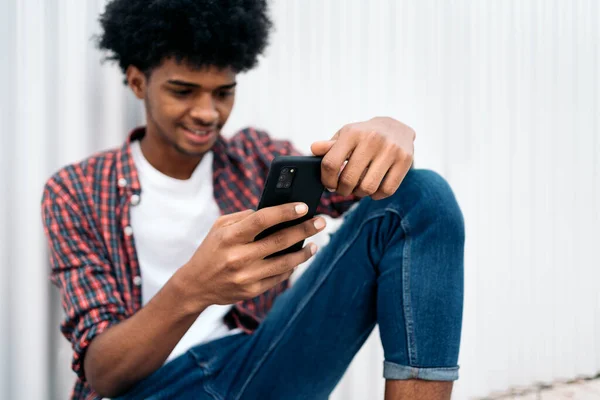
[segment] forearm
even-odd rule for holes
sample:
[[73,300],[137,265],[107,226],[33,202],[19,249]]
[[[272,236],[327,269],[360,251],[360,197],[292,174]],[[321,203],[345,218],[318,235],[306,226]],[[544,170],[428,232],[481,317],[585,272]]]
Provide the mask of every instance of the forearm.
[[105,331],[94,339],[87,350],[84,362],[86,378],[96,392],[105,397],[113,397],[124,393],[138,382],[160,368],[170,353],[198,316],[208,305],[195,305],[190,307],[189,302],[185,301],[186,295],[185,285],[176,274],[152,299],[149,303],[131,317]]

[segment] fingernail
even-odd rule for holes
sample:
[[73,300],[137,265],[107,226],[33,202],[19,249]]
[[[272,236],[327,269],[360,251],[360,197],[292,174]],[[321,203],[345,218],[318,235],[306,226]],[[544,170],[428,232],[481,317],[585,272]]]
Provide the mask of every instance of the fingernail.
[[314,255],[315,254],[317,250],[317,246],[313,243],[311,243],[310,246],[310,250],[312,255]]
[[330,192],[334,192],[335,190],[336,189],[328,188],[326,189]]
[[306,204],[299,204],[295,206],[295,210],[297,214],[303,214],[307,212],[308,208]]
[[325,225],[325,221],[323,219],[319,218],[315,220],[314,225],[317,230],[318,230],[322,229]]

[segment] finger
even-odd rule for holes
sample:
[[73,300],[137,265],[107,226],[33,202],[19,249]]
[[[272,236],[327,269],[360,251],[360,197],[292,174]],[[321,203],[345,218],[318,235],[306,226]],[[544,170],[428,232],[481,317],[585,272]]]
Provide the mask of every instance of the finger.
[[375,193],[376,193],[388,171],[392,166],[394,162],[394,157],[385,153],[378,157],[370,164],[367,172],[353,193],[360,197],[370,196]]
[[321,178],[325,187],[329,189],[337,189],[338,185],[338,176],[343,164],[350,156],[353,151],[356,147],[356,136],[346,136],[345,139],[338,139],[327,153],[326,153],[321,162]]
[[249,244],[252,253],[263,258],[288,248],[293,245],[323,230],[326,225],[325,220],[321,217],[317,217],[294,226],[283,229],[257,241]]
[[397,190],[408,172],[410,168],[410,163],[407,167],[406,163],[397,162],[390,168],[378,190],[371,196],[375,200],[379,200],[390,196],[394,194]]
[[313,155],[317,156],[321,156],[327,153],[331,148],[335,142],[335,140],[331,140],[327,141],[320,141],[314,142],[311,146],[311,151]]
[[244,243],[252,242],[257,235],[266,229],[283,222],[290,221],[301,217],[308,212],[308,206],[304,203],[296,202],[270,207],[266,207],[255,212],[231,226],[231,231],[229,234],[236,237],[237,242]]
[[218,221],[218,226],[224,227],[230,225],[239,221],[245,218],[256,211],[250,209],[234,213],[224,215],[218,218],[217,223]]
[[293,271],[296,267],[311,258],[317,252],[317,246],[313,243],[309,243],[301,250],[291,253],[263,260],[259,263],[256,269],[259,274],[259,279],[263,280]]
[[279,275],[269,277],[262,280],[257,283],[259,289],[255,293],[254,297],[261,294],[283,282],[289,279],[293,273],[293,269],[290,271],[288,271]]
[[[340,175],[344,169],[348,162],[348,160],[347,160],[345,161],[344,161],[338,173],[338,183],[339,181]],[[334,192],[337,190],[329,188],[328,188],[326,189],[330,192]]]
[[[331,147],[339,137],[340,135],[341,129],[334,134],[330,140],[326,141],[320,141],[314,142],[311,146],[311,152],[315,155],[319,156],[324,154],[329,151]],[[312,147],[315,146],[317,147]]]
[[369,165],[376,156],[377,148],[368,144],[367,140],[359,143],[357,147],[353,152],[347,164],[342,170],[338,180],[337,192],[342,195],[346,196],[350,194],[354,191],[366,170]]

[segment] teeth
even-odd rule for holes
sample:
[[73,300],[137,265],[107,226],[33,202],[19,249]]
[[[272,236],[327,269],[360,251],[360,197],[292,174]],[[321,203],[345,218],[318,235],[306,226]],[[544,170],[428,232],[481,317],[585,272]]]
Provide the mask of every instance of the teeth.
[[185,128],[189,131],[195,134],[196,135],[201,136],[205,136],[209,134],[209,131],[202,131],[194,130],[187,128]]

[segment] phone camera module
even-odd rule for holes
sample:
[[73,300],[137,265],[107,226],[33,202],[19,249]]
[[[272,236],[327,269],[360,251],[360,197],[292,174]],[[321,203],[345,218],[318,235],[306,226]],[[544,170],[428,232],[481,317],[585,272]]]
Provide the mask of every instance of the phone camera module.
[[294,173],[296,169],[297,168],[285,167],[283,168],[282,168],[278,177],[277,180],[276,188],[279,189],[287,189],[291,188],[292,183],[294,179]]

